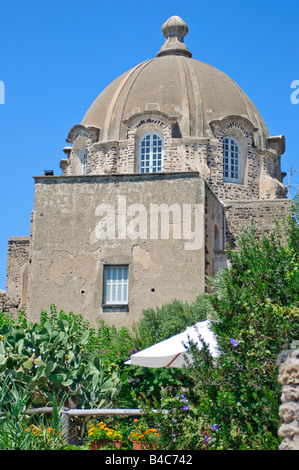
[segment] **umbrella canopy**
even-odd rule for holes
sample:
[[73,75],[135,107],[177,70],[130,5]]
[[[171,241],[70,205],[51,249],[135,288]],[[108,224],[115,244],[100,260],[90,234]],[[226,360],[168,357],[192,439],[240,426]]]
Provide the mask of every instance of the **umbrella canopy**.
[[181,368],[193,362],[192,354],[188,352],[191,342],[196,345],[199,350],[203,347],[203,341],[207,346],[211,355],[216,358],[219,354],[217,340],[210,328],[210,321],[199,322],[192,326],[187,328],[184,332],[178,334],[156,344],[134,354],[130,358],[125,364],[130,365],[134,365],[157,368],[162,367],[176,367]]

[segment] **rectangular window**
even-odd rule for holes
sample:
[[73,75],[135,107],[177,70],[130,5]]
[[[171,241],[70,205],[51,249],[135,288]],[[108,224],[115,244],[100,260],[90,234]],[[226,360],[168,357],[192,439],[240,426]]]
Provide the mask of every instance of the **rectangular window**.
[[224,181],[231,182],[240,183],[240,150],[239,146],[237,142],[234,138],[230,137],[225,137],[223,141],[223,177]]
[[128,305],[128,265],[104,265],[104,305]]
[[82,168],[82,175],[86,175],[87,163],[87,151],[86,147],[83,151],[81,160]]
[[150,133],[145,135],[139,143],[139,171],[142,173],[154,173],[163,170],[163,140],[161,136],[154,133]]

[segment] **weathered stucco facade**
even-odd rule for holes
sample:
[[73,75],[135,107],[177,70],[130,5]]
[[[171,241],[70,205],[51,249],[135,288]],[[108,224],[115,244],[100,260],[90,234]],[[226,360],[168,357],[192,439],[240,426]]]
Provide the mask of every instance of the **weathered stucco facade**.
[[[52,302],[67,311],[71,306],[77,312],[82,312],[95,326],[100,316],[118,326],[129,325],[136,321],[143,309],[170,301],[175,298],[192,301],[195,295],[203,292],[206,270],[211,274],[210,268],[206,266],[205,257],[206,246],[210,241],[207,235],[210,223],[216,220],[221,232],[223,228],[223,207],[212,193],[205,181],[197,172],[183,173],[144,174],[105,176],[35,177],[35,207],[32,224],[32,242],[30,248],[31,262],[28,295],[28,309],[31,315],[38,316],[42,308],[48,308]],[[117,306],[103,305],[103,268],[107,265],[127,264],[129,273],[129,299],[127,305]],[[205,211],[210,215],[205,228]],[[109,218],[109,207],[115,220]],[[108,221],[113,231],[109,232]]]
[[[25,261],[17,261],[16,250],[8,256],[7,295],[21,298],[20,304],[26,305],[30,316],[37,319],[42,308],[48,309],[52,302],[59,308],[83,314],[94,326],[102,316],[108,323],[131,326],[145,308],[160,306],[175,298],[191,301],[205,289],[205,277],[215,275],[219,268],[226,267],[225,247],[226,241],[233,247],[236,234],[253,221],[259,231],[271,232],[276,220],[285,215],[289,204],[281,170],[281,157],[286,149],[284,136],[270,136],[267,127],[255,106],[245,94],[229,77],[213,67],[194,59],[184,43],[188,28],[179,17],[172,17],[161,27],[166,40],[156,57],[145,61],[120,76],[103,91],[89,108],[81,123],[73,126],[67,137],[68,146],[64,148],[65,157],[60,162],[62,175],[36,177],[32,228]],[[153,207],[161,209],[159,231],[150,216]],[[161,223],[168,227],[169,232],[161,233]]]

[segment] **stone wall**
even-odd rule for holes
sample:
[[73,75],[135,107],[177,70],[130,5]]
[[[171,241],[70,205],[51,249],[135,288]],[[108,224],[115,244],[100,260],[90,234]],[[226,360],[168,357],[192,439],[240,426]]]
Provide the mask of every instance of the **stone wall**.
[[[279,415],[284,421],[277,434],[284,439],[279,446],[279,450],[299,450],[299,349],[294,349],[292,350],[285,351],[278,356],[277,363],[279,369],[278,382],[282,385],[281,404],[279,411]],[[299,344],[297,340],[296,344],[297,348]]]
[[16,314],[21,307],[26,305],[27,274],[27,269],[29,262],[29,255],[30,237],[24,236],[22,237],[10,237],[8,241],[7,260],[7,291],[0,290],[0,311]]
[[9,297],[14,298],[18,298],[22,299],[23,293],[23,287],[25,287],[23,283],[24,279],[24,273],[25,269],[29,262],[29,251],[30,237],[22,236],[24,237],[10,237],[8,241],[7,262],[7,293]]
[[[73,176],[80,175],[82,171],[79,161],[82,150],[85,146],[87,150],[87,161],[86,174],[91,175],[127,174],[138,173],[138,142],[144,133],[154,131],[163,136],[164,146],[164,172],[183,172],[198,171],[202,177],[206,180],[218,199],[230,201],[245,200],[268,200],[284,198],[286,194],[286,189],[282,182],[284,176],[281,172],[280,163],[281,154],[284,150],[280,138],[269,138],[263,150],[255,142],[255,129],[250,122],[240,116],[236,116],[210,123],[213,132],[214,138],[182,136],[177,127],[177,122],[160,111],[145,111],[133,115],[123,123],[124,129],[120,140],[97,141],[98,131],[79,125],[75,125],[67,141],[73,145],[67,149],[68,160],[62,160],[63,176]],[[233,137],[238,141],[240,149],[240,160],[239,165],[240,179],[237,183],[223,180],[223,139],[227,136]]]
[[232,249],[235,245],[235,240],[236,236],[244,227],[249,227],[253,224],[255,225],[257,236],[260,236],[263,232],[269,234],[274,229],[276,221],[281,221],[288,213],[291,202],[289,199],[277,199],[275,200],[255,200],[232,202],[234,201],[224,201],[226,206],[226,220],[227,224],[226,231],[226,238],[227,242]]
[[0,312],[9,312],[13,314],[17,314],[21,306],[21,299],[18,297],[15,298],[9,297],[5,291],[1,291],[0,294]]

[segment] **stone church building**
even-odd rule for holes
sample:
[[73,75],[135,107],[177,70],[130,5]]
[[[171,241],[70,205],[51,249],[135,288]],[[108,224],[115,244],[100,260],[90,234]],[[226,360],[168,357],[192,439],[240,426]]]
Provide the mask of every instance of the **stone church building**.
[[188,28],[179,17],[173,16],[161,26],[165,41],[155,57],[145,61],[115,79],[96,99],[87,111],[81,123],[73,126],[66,139],[65,156],[60,163],[62,174],[58,176],[49,171],[35,178],[35,193],[30,237],[11,237],[8,242],[7,273],[7,292],[2,295],[2,308],[6,310],[25,306],[30,319],[38,321],[42,309],[48,310],[51,304],[67,312],[81,313],[96,328],[101,317],[109,324],[131,326],[146,308],[160,306],[176,298],[191,302],[205,290],[205,278],[216,274],[219,269],[227,266],[225,247],[227,243],[233,246],[236,233],[253,221],[259,231],[271,231],[275,220],[285,214],[289,205],[281,171],[281,156],[285,150],[285,136],[270,136],[267,127],[255,106],[235,82],[219,70],[194,58],[184,41]]

